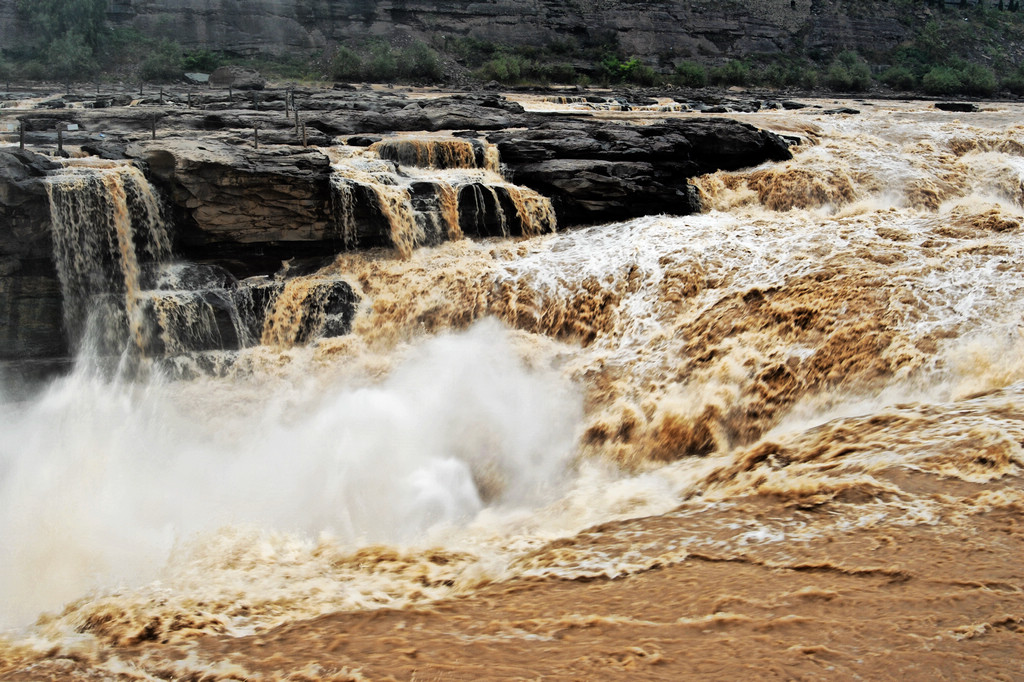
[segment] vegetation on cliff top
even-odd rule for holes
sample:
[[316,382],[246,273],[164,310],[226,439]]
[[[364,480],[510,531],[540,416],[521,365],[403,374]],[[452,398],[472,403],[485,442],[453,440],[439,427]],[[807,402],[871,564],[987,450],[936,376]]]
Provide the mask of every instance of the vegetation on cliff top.
[[[107,21],[108,0],[16,0],[22,30],[14,47],[0,56],[0,80],[86,80],[131,79],[152,82],[173,82],[189,71],[208,72],[220,65],[242,64],[263,70],[267,75],[284,79],[432,83],[459,80],[497,81],[506,85],[549,83],[694,87],[731,85],[802,89],[826,88],[838,92],[864,92],[877,88],[941,95],[991,96],[1002,90],[1024,96],[1024,67],[1006,46],[1024,47],[1024,14],[1018,0],[990,0],[957,6],[937,0],[896,0],[904,9],[910,37],[895,49],[861,53],[845,50],[832,53],[807,51],[754,55],[715,64],[664,57],[657,63],[646,63],[622,50],[613,35],[581,41],[572,38],[543,45],[505,45],[468,37],[440,37],[398,45],[376,38],[340,45],[323,54],[249,57],[202,50],[186,50],[170,38],[152,39],[130,29],[113,28]],[[929,7],[925,15],[912,10]]]

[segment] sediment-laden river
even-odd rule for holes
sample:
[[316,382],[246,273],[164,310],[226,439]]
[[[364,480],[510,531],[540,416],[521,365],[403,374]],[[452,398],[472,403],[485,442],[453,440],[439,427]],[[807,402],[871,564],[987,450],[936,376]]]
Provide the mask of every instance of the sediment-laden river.
[[[802,140],[791,161],[696,180],[707,210],[698,216],[655,216],[514,240],[458,240],[400,255],[391,251],[349,252],[309,279],[341,278],[362,298],[349,334],[300,346],[266,343],[236,353],[217,372],[156,367],[142,378],[114,379],[87,360],[30,399],[9,397],[0,408],[0,679],[580,679],[637,678],[1015,679],[1024,677],[1024,523],[1024,146],[1023,105],[991,103],[975,113],[944,113],[927,103],[859,102],[857,115],[826,115],[823,108],[749,114],[752,124]],[[597,113],[638,119],[686,113]]]

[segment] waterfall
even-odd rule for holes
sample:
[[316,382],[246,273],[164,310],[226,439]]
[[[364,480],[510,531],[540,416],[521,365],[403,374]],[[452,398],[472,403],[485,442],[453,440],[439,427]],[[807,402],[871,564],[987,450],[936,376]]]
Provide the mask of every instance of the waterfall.
[[[350,151],[335,163],[331,183],[330,212],[338,233],[347,249],[388,244],[406,258],[416,248],[465,237],[504,237],[533,236],[556,230],[557,222],[551,201],[531,189],[510,183],[501,174],[497,147],[475,140],[440,138],[401,138],[377,141],[366,150]],[[367,225],[375,220],[380,223],[375,234]]]
[[50,200],[54,258],[64,297],[65,324],[73,343],[81,344],[89,330],[98,352],[113,352],[122,349],[130,338],[139,349],[144,344],[140,300],[142,264],[162,262],[170,256],[170,239],[160,203],[139,169],[129,164],[107,164],[98,166],[69,166],[47,179],[46,186]]

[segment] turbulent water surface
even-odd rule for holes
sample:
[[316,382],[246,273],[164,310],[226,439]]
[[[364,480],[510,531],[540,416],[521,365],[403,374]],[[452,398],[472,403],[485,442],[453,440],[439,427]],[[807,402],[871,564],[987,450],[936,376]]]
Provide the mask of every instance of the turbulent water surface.
[[[925,104],[860,103],[861,115],[825,115],[820,108],[749,115],[752,123],[802,140],[791,162],[697,179],[708,211],[688,217],[657,216],[516,240],[453,241],[401,255],[388,251],[343,254],[313,279],[341,278],[362,298],[349,335],[299,346],[264,335],[264,345],[204,359],[206,371],[154,368],[136,379],[114,379],[87,361],[30,399],[9,397],[0,408],[0,620],[2,679],[591,679],[615,677],[1024,678],[1024,525],[1024,242],[1024,106],[992,103],[974,114],[943,114]],[[682,114],[629,112],[596,115],[637,118]]]

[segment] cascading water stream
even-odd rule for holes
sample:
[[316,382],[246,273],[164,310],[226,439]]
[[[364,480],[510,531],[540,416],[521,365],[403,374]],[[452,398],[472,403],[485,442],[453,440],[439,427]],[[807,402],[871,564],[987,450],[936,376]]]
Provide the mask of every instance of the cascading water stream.
[[159,202],[148,182],[136,167],[126,164],[105,164],[98,166],[69,166],[47,180],[46,186],[50,199],[54,257],[64,296],[65,321],[71,338],[81,344],[90,326],[96,350],[102,353],[121,353],[129,339],[137,350],[144,346],[140,298],[143,263],[159,264],[170,257],[170,240]]
[[332,214],[338,231],[347,247],[360,244],[358,218],[362,197],[373,196],[375,205],[370,211],[380,213],[387,225],[388,243],[407,259],[416,247],[456,240],[466,236],[536,236],[556,229],[556,218],[550,201],[532,190],[509,183],[501,177],[496,147],[469,140],[437,138],[396,138],[375,143],[366,151],[335,153],[334,173],[332,177]]

